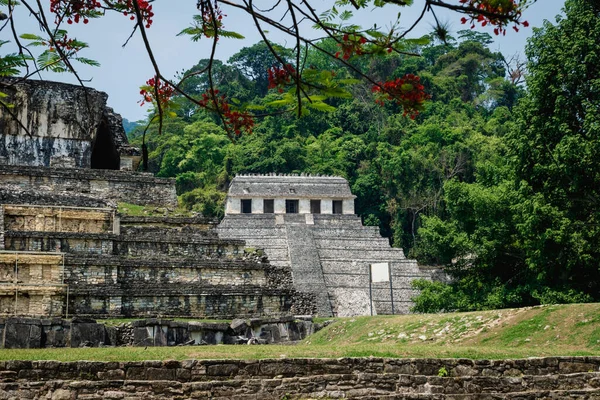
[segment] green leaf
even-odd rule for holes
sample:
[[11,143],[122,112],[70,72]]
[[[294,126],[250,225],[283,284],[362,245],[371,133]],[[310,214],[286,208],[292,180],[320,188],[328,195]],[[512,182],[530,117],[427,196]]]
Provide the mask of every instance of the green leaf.
[[266,106],[279,107],[289,105],[294,103],[296,101],[292,99],[279,99],[281,100],[277,100],[269,102],[266,103]]
[[336,110],[336,108],[332,106],[322,102],[316,102],[312,103],[306,103],[306,106],[313,109],[326,112],[332,112]]
[[40,69],[45,70],[49,70],[53,72],[61,73],[67,71],[67,69],[60,57],[55,51],[46,50],[38,57],[37,61]]
[[182,31],[177,34],[177,36],[188,35],[192,36],[191,40],[195,42],[201,39],[203,33],[201,29],[197,27],[189,27],[182,30]]
[[405,39],[405,41],[407,44],[423,46],[424,45],[428,45],[431,41],[430,37],[428,36],[423,36],[420,38]]
[[236,32],[230,31],[219,30],[217,35],[228,38],[240,39],[244,39],[246,38],[242,35]]
[[248,110],[265,110],[266,108],[265,106],[256,104],[250,104],[245,107]]
[[95,60],[83,57],[76,57],[75,60],[77,60],[77,61],[87,65],[99,67],[100,65],[100,63]]
[[387,36],[377,30],[373,29],[371,29],[364,32],[368,35],[374,38],[375,39],[379,39],[384,37]]
[[25,34],[21,34],[19,37],[26,40],[33,40],[44,41],[44,38],[41,37],[33,34],[27,33],[23,33]]
[[339,17],[342,21],[346,21],[352,18],[353,14],[351,11],[347,10],[346,10],[342,12]]

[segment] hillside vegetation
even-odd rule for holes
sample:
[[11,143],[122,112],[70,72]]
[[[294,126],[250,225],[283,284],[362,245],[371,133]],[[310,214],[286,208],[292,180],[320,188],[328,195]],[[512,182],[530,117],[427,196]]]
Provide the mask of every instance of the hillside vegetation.
[[[156,126],[141,126],[130,133],[132,144],[148,146],[148,170],[162,177],[175,177],[181,207],[208,216],[221,217],[228,183],[238,173],[307,173],[345,176],[356,196],[356,211],[366,225],[378,226],[395,247],[402,247],[407,255],[425,265],[443,265],[455,280],[449,285],[417,281],[422,294],[415,302],[417,312],[486,310],[546,304],[600,302],[600,130],[600,98],[597,87],[600,72],[600,8],[587,0],[566,0],[565,16],[534,30],[526,48],[527,63],[495,53],[490,35],[466,29],[445,36],[403,43],[410,55],[391,53],[371,62],[361,57],[350,58],[351,69],[308,48],[303,65],[329,71],[344,82],[356,81],[358,69],[378,83],[415,74],[431,98],[413,121],[394,101],[379,105],[371,83],[363,82],[348,86],[317,108],[304,107],[301,119],[293,113],[280,114],[273,104],[286,103],[286,94],[268,88],[267,70],[278,64],[264,42],[242,49],[227,61],[212,64],[220,94],[241,104],[253,103],[261,117],[252,134],[244,132],[231,143],[216,116],[177,96],[177,113],[165,121],[161,136]],[[205,69],[209,60],[201,60],[187,71],[193,76],[185,81],[186,91],[200,97],[209,87],[206,79],[192,72]],[[325,41],[321,45],[333,54],[339,49],[336,43]]]
[[600,356],[600,303],[589,304],[555,305],[461,313],[341,318],[297,345],[266,345],[261,346],[235,345],[147,348],[140,347],[122,348],[56,349],[4,350],[0,351],[0,360],[14,359],[75,361],[84,360],[119,361],[181,359],[253,359],[299,357],[335,358],[342,357],[388,357],[417,358],[421,357],[495,359],[547,356],[589,355]]

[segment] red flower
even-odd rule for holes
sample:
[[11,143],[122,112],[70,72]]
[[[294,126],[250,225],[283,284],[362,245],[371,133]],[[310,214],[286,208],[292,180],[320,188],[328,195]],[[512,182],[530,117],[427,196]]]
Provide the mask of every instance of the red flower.
[[376,96],[376,103],[383,106],[386,99],[396,102],[399,105],[403,107],[403,115],[414,119],[423,108],[425,101],[431,97],[424,92],[424,87],[420,82],[420,78],[412,74],[406,74],[404,77],[382,83],[373,87],[372,91]]
[[279,92],[283,92],[283,87],[291,82],[292,77],[297,73],[294,68],[290,63],[282,67],[275,66],[268,69],[268,88],[271,89],[277,87]]
[[[483,27],[489,24],[494,26],[493,32],[497,35],[501,33],[505,36],[507,25],[512,22],[514,24],[513,29],[518,32],[518,26],[522,25],[527,28],[530,24],[526,21],[522,22],[519,21],[523,8],[524,0],[458,0],[464,7],[471,10],[463,11],[468,14],[468,18],[463,16],[460,23],[465,24],[470,21],[472,30],[476,23],[480,23]],[[481,13],[470,11],[472,10],[481,10]]]
[[140,101],[140,106],[142,106],[146,103],[149,103],[155,101],[159,102],[164,109],[167,105],[171,98],[174,93],[174,88],[168,83],[154,77],[146,81],[146,85],[141,88],[140,93],[144,99]]

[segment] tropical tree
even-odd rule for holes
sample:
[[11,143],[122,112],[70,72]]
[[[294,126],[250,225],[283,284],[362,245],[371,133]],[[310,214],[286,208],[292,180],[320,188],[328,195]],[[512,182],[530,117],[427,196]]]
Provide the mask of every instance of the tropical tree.
[[[91,18],[100,18],[108,12],[119,12],[133,21],[132,35],[139,34],[150,57],[155,74],[142,87],[141,93],[144,101],[152,104],[155,115],[150,121],[158,123],[160,133],[164,117],[172,114],[170,98],[177,93],[201,107],[215,112],[231,140],[253,130],[257,113],[255,108],[245,108],[236,104],[221,92],[217,84],[214,54],[219,39],[242,38],[239,33],[225,29],[227,8],[244,11],[264,40],[259,46],[266,47],[262,61],[243,72],[264,85],[265,66],[268,85],[283,91],[282,98],[270,104],[300,115],[308,108],[324,110],[330,109],[324,100],[347,95],[344,86],[351,82],[327,70],[318,70],[305,63],[305,53],[307,48],[319,51],[347,66],[381,92],[381,100],[389,100],[398,104],[407,115],[414,115],[422,110],[426,95],[415,77],[400,77],[388,82],[377,82],[353,66],[352,58],[382,56],[389,53],[405,54],[416,44],[423,44],[426,38],[409,39],[408,35],[426,13],[443,7],[464,15],[462,22],[474,25],[491,26],[496,34],[505,33],[508,26],[528,25],[521,18],[522,11],[532,0],[463,0],[457,5],[441,0],[423,0],[421,16],[407,29],[401,29],[398,21],[392,23],[386,32],[377,27],[365,28],[347,23],[353,11],[390,4],[399,8],[411,6],[412,1],[382,0],[338,0],[327,2],[324,13],[318,14],[312,2],[274,1],[269,5],[257,5],[250,1],[239,2],[232,0],[197,0],[198,15],[193,16],[192,24],[180,32],[195,41],[212,39],[212,51],[205,68],[180,76],[177,82],[164,76],[154,56],[154,50],[145,31],[152,28],[154,17],[152,1],[144,0],[51,0],[48,9],[41,1],[21,0],[1,0],[0,5],[7,11],[0,16],[9,21],[0,26],[0,30],[10,30],[19,52],[3,55],[0,60],[3,75],[13,75],[24,69],[24,77],[32,76],[41,70],[66,71],[73,73],[79,79],[76,68],[77,62],[96,65],[95,61],[81,55],[81,51],[87,47],[87,43],[70,36],[66,28],[73,24],[87,24]],[[42,27],[42,34],[33,34],[20,31],[14,11],[21,6]],[[267,28],[291,37],[296,44],[290,53],[266,40],[265,32]],[[207,75],[208,89],[200,95],[186,92],[185,80],[203,74]],[[318,29],[335,44],[336,52],[321,44],[321,39],[311,39],[304,29]],[[32,45],[42,49],[41,53],[35,55],[31,50]],[[232,63],[248,60],[241,54],[239,59],[233,58]]]
[[[501,132],[494,152],[485,151],[476,170],[476,183],[449,181],[445,184],[444,200],[449,215],[444,219],[437,216],[426,218],[420,233],[420,257],[447,265],[455,280],[450,286],[419,281],[416,286],[423,290],[416,302],[416,310],[421,311],[480,309],[564,302],[600,301],[600,161],[597,156],[600,150],[600,96],[597,85],[600,80],[600,10],[596,2],[584,0],[568,0],[565,4],[565,17],[557,17],[556,25],[546,22],[542,28],[536,29],[526,48],[528,60],[527,93],[515,108],[516,123],[510,124],[507,132]],[[496,129],[508,109],[501,106],[486,128]]]

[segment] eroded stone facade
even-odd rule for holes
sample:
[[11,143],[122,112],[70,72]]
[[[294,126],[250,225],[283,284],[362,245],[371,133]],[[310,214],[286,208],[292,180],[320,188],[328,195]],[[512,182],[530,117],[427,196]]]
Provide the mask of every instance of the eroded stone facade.
[[7,96],[3,101],[12,105],[10,109],[0,108],[0,164],[32,166],[93,168],[135,170],[139,162],[141,153],[129,145],[123,129],[121,117],[106,105],[108,94],[86,87],[46,81],[3,78],[0,82],[1,89]]

